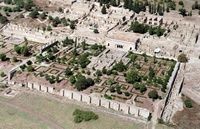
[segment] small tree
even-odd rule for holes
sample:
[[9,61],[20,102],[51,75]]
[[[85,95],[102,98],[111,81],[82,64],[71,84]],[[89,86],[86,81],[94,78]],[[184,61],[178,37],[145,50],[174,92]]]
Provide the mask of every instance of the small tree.
[[147,90],[146,86],[143,84],[141,84],[140,87],[140,91],[141,93]]
[[96,73],[97,76],[102,76],[102,74],[100,70],[97,70]]
[[73,31],[75,28],[75,21],[71,21],[70,23],[70,27]]
[[72,76],[70,76],[69,80],[73,85],[76,81],[75,76],[73,74]]
[[27,65],[32,65],[32,61],[28,60],[30,61],[27,61]]
[[184,5],[183,1],[179,1],[179,5],[184,6]]
[[186,63],[188,60],[186,56],[187,55],[183,53],[178,56],[178,61],[182,63]]
[[97,34],[99,33],[98,29],[94,29],[94,33]]
[[149,70],[149,76],[151,80],[153,78],[155,74],[154,70],[150,65]]
[[13,56],[15,57],[12,58],[13,62],[17,62],[18,61],[17,57]]
[[6,75],[4,72],[0,72],[0,76],[3,77],[7,76]]
[[128,92],[123,93],[126,95],[124,96],[128,96],[126,97],[130,96],[130,93]]
[[189,108],[193,107],[191,101],[189,100],[185,100],[184,102],[186,107]]
[[29,72],[31,72],[35,71],[34,67],[31,65],[30,64],[27,68],[28,73]]
[[89,86],[93,86],[94,84],[94,80],[91,78],[87,78],[87,81]]
[[47,31],[51,31],[52,30],[51,26],[47,26]]
[[156,99],[158,98],[158,92],[155,90],[153,90],[148,93],[149,98]]
[[115,92],[115,87],[110,87],[110,89],[109,89],[111,93]]
[[1,53],[0,56],[1,61],[5,61],[6,57],[6,54],[5,53]]
[[66,68],[66,70],[64,72],[65,75],[68,76],[73,75],[73,73],[70,68]]
[[101,12],[102,14],[106,14],[107,13],[105,5],[103,5]]
[[58,9],[58,12],[63,12],[63,10],[60,6]]
[[185,14],[187,13],[186,9],[182,8],[180,9],[179,10],[180,13],[183,17],[188,15]]

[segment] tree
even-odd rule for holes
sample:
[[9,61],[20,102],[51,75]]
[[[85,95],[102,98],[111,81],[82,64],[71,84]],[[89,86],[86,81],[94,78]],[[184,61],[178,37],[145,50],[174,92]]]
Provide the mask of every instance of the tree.
[[140,84],[140,91],[141,93],[147,90],[146,86],[144,84]]
[[56,82],[59,83],[61,81],[59,77],[59,76],[60,75],[56,76]]
[[79,92],[80,91],[81,91],[87,88],[89,85],[86,78],[84,76],[79,78],[78,78],[76,82],[75,81],[75,86]]
[[149,34],[152,35],[154,34],[154,30],[153,30],[152,26],[151,26],[148,31],[149,31]]
[[103,5],[101,12],[102,14],[106,14],[107,13],[105,5]]
[[58,9],[58,12],[63,12],[63,10],[60,6]]
[[129,5],[129,0],[124,0],[124,8],[127,9]]
[[28,73],[29,72],[31,72],[35,71],[34,67],[31,65],[30,64],[27,68]]
[[109,89],[111,93],[114,93],[115,91],[115,87],[110,87]]
[[184,102],[186,107],[189,108],[193,107],[191,101],[189,100],[185,100]]
[[47,26],[47,31],[51,31],[52,30],[51,26]]
[[149,98],[156,99],[158,98],[158,92],[155,90],[153,90],[148,93]]
[[149,70],[149,76],[151,80],[153,78],[155,74],[154,70],[150,65]]
[[69,79],[72,84],[74,84],[76,81],[75,76],[73,75],[71,75]]
[[48,16],[48,18],[51,22],[53,19],[53,17],[52,16]]
[[186,63],[188,60],[186,56],[187,55],[183,53],[178,56],[178,61],[182,63]]
[[179,5],[185,6],[184,5],[183,1],[179,1]]
[[68,26],[69,25],[66,19],[64,17],[62,20],[61,18],[61,22],[64,26]]
[[137,82],[136,81],[133,85],[133,87],[137,90],[141,89],[140,88],[140,84]]
[[162,27],[158,26],[156,32],[157,36],[160,37],[162,35],[161,28]]
[[187,12],[186,9],[182,8],[180,9],[179,10],[180,13],[183,17],[188,15],[185,13]]
[[94,29],[93,33],[94,32],[96,34],[100,33],[99,32],[98,29]]
[[64,72],[66,76],[74,75],[73,74],[73,73],[70,68],[66,68],[66,70]]
[[126,97],[130,96],[130,93],[128,92],[123,93],[126,95],[124,96],[128,96]]
[[102,74],[100,70],[97,70],[96,73],[97,76],[102,76]]
[[29,52],[28,46],[25,45],[21,47],[20,53],[24,55],[24,56],[28,56]]
[[122,61],[121,59],[120,62],[116,63],[113,67],[113,69],[118,71],[121,72],[125,71],[127,69],[123,62]]
[[30,14],[29,12],[29,16],[33,19],[38,17],[36,16],[39,15],[39,14],[37,10],[33,10],[33,12],[32,10]]
[[6,54],[5,53],[1,53],[0,56],[1,61],[4,61],[6,58]]
[[70,27],[73,31],[75,28],[75,21],[71,21],[70,23]]
[[105,74],[106,74],[107,70],[105,67],[102,69],[102,73]]
[[28,60],[27,63],[27,65],[32,65],[32,61]]
[[6,75],[4,72],[0,72],[0,76],[3,77],[7,76]]
[[91,78],[87,78],[87,81],[89,86],[93,86],[94,84],[94,80]]
[[19,6],[15,6],[17,7],[13,7],[12,11],[13,9],[13,12],[20,12],[21,10]]
[[3,24],[7,22],[8,21],[7,17],[1,15],[0,18],[0,23]]
[[45,19],[47,15],[46,14],[44,11],[42,14],[40,14],[41,19]]
[[24,8],[26,11],[30,11],[32,8],[33,7],[35,6],[34,2],[31,0],[26,0],[28,1],[24,4]]
[[141,81],[141,77],[137,71],[133,70],[131,71],[127,73],[126,72],[126,77],[125,78],[126,82],[133,84],[136,82],[140,82]]
[[12,58],[13,62],[17,62],[18,61],[17,57],[13,56],[15,57]]
[[85,50],[86,50],[86,42],[84,41],[80,44],[82,45],[82,49]]

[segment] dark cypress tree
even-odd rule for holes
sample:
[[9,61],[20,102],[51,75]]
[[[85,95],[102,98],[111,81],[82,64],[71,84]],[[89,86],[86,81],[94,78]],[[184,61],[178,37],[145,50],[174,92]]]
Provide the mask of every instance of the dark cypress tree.
[[127,9],[128,9],[129,4],[129,0],[124,0],[124,8]]
[[128,4],[129,2],[128,6],[128,9],[131,10],[133,9],[133,5],[132,0],[129,0]]
[[102,10],[101,9],[102,14],[106,14],[107,13],[105,5],[103,5]]
[[150,3],[148,7],[149,9],[149,13],[153,13],[152,12],[151,4]]

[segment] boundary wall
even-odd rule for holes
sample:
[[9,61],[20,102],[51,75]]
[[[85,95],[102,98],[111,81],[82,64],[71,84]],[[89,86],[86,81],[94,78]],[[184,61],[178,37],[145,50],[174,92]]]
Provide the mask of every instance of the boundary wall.
[[[86,94],[78,92],[65,89],[61,89],[59,92],[55,92],[54,88],[51,86],[41,85],[36,83],[28,82],[27,85],[28,88],[32,90],[36,90],[48,93],[55,94],[74,100],[97,106],[101,106],[108,109],[112,109],[116,111],[120,111],[125,114],[130,114],[136,117],[141,117],[139,118],[147,119],[149,115],[150,112],[147,109],[139,107],[129,104],[118,102],[113,100],[109,100],[102,98]],[[12,84],[15,84],[15,82],[12,82]]]

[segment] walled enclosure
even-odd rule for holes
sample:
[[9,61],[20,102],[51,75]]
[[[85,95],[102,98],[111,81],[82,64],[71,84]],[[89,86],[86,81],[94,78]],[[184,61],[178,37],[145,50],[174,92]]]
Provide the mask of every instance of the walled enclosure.
[[[117,111],[121,111],[125,114],[130,114],[136,116],[134,117],[148,118],[149,114],[149,111],[146,109],[132,105],[124,103],[122,103],[112,100],[108,100],[106,99],[93,96],[82,93],[77,92],[69,90],[63,89],[61,89],[59,93],[59,95],[65,97],[69,99],[73,99],[77,101],[85,102],[85,103],[104,107],[108,109],[112,109]],[[34,83],[28,82],[27,85],[31,90],[34,89],[44,92],[50,93],[52,94],[56,94],[53,89],[53,87],[41,85]]]

